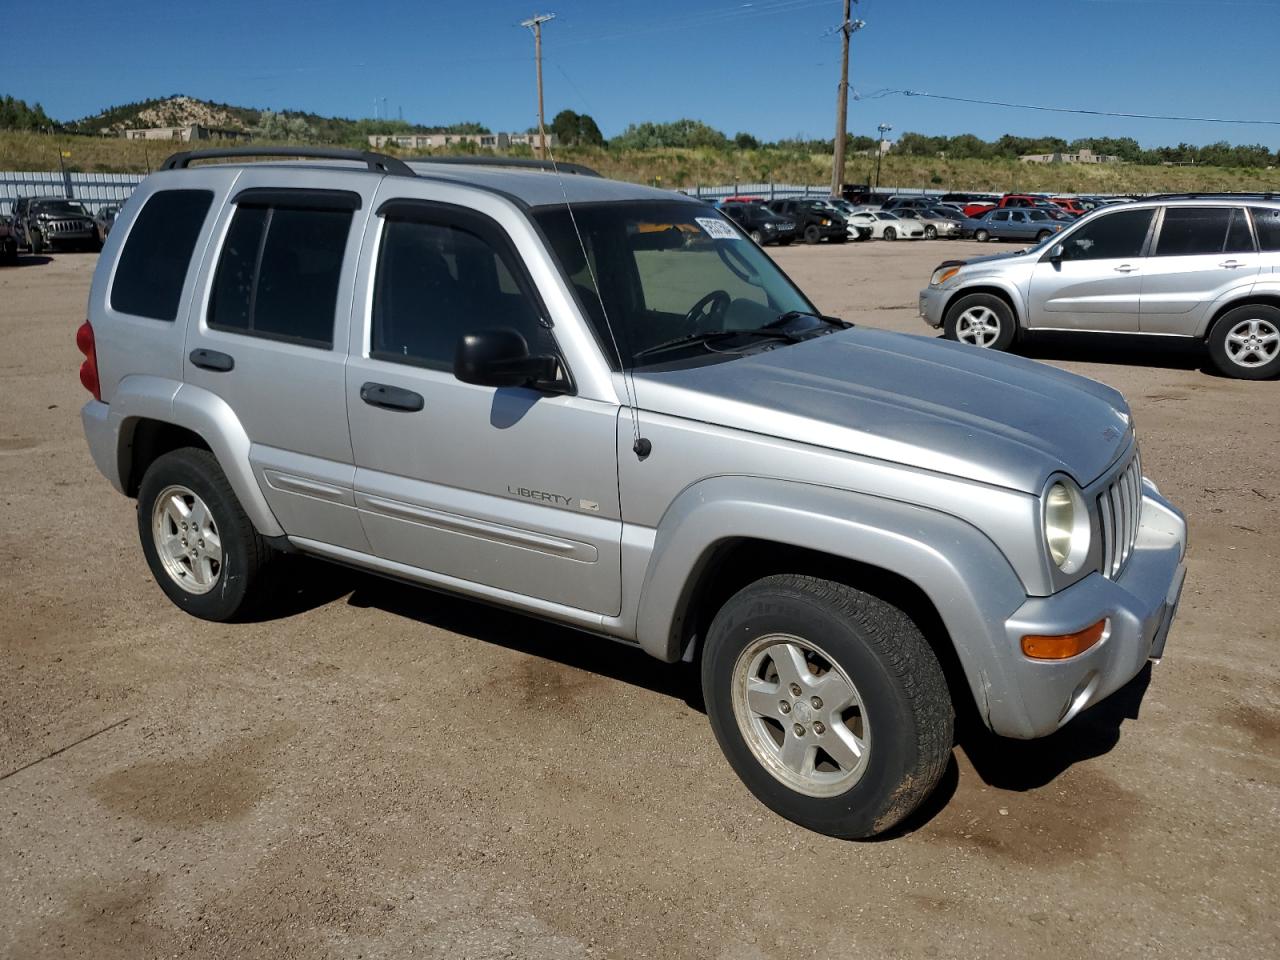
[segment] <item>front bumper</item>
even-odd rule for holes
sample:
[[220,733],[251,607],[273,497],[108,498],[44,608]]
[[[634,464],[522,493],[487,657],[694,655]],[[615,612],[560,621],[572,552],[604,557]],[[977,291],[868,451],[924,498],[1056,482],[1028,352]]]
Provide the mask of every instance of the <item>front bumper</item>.
[[[1114,581],[1095,573],[1052,596],[1028,599],[1003,625],[1010,665],[1001,690],[990,689],[986,709],[989,726],[1000,735],[1025,739],[1047,735],[1129,682],[1147,661],[1161,658],[1186,575],[1186,522],[1181,512],[1161,496],[1153,484],[1144,478],[1141,520],[1136,547],[1120,577]],[[1102,640],[1080,655],[1063,661],[1032,660],[1021,653],[1020,640],[1026,634],[1058,635],[1080,630],[1105,618],[1109,624]]]
[[920,291],[918,302],[918,312],[922,319],[931,326],[937,328],[942,326],[944,308],[951,292],[941,287],[935,287],[931,286]]

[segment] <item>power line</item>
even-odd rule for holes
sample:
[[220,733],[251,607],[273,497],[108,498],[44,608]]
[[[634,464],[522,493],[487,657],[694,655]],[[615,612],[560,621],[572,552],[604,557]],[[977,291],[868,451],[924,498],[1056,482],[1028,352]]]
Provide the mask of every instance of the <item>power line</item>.
[[888,96],[899,95],[910,97],[921,97],[956,102],[1049,112],[1121,118],[1228,124],[1280,126],[1280,120],[1266,119],[1246,119],[1163,115],[1026,104],[995,100],[947,95],[904,89],[882,89],[865,96],[854,93],[855,100],[877,99]]

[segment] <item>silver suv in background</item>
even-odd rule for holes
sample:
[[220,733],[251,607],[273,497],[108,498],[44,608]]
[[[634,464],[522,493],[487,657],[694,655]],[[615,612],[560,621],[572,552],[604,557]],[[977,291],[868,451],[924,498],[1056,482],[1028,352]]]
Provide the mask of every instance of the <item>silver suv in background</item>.
[[1114,389],[1031,361],[852,325],[824,315],[732,221],[693,198],[559,168],[513,169],[510,161],[412,162],[351,151],[291,148],[309,162],[190,165],[192,159],[236,158],[243,148],[175,156],[136,189],[107,238],[77,342],[85,356],[80,379],[93,395],[81,415],[93,460],[120,493],[135,498],[141,550],[164,594],[192,616],[227,622],[270,603],[276,554],[295,551],[550,619],[671,661],[698,663],[710,725],[733,769],[762,802],[793,821],[838,837],[864,837],[891,829],[932,791],[949,762],[957,704],[1005,737],[1044,737],[1117,689],[1163,651],[1185,573],[1186,522],[1142,472],[1129,406]]
[[1204,340],[1215,367],[1227,376],[1263,380],[1280,374],[1280,199],[1272,195],[1177,195],[1100,208],[1023,252],[940,264],[919,297],[919,313],[931,326],[943,328],[946,337],[976,346],[1005,350],[1024,332],[1067,331],[1162,335]]

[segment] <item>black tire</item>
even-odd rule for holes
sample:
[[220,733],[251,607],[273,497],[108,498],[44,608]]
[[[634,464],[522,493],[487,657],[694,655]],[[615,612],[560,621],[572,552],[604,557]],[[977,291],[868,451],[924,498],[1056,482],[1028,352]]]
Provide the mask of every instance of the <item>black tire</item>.
[[[1269,338],[1280,335],[1280,309],[1266,304],[1246,304],[1232,309],[1223,314],[1210,330],[1207,340],[1209,353],[1215,367],[1227,377],[1251,380],[1266,380],[1280,375],[1280,347],[1277,340],[1259,339],[1255,345],[1258,352],[1246,349],[1251,344],[1229,341],[1230,336]],[[1245,363],[1233,358],[1241,355]]]
[[752,240],[759,246],[763,246],[765,242],[763,234],[758,230],[752,230],[749,235]]
[[[241,618],[259,608],[270,592],[269,571],[274,552],[249,519],[213,454],[206,450],[187,447],[169,452],[155,459],[142,478],[137,505],[137,522],[144,555],[158,584],[174,604],[196,618],[221,622]],[[221,541],[221,563],[211,590],[203,593],[191,592],[179,583],[160,559],[152,528],[156,500],[166,490],[176,485],[187,488],[205,503]]]
[[984,229],[977,229],[974,234],[974,239],[980,242],[987,242],[990,238],[990,233]]
[[938,235],[936,227],[930,225],[926,225],[925,230],[925,238],[931,240],[936,239]]
[[[947,309],[943,326],[945,336],[949,339],[998,350],[1007,350],[1014,344],[1018,333],[1016,319],[1008,303],[997,296],[983,293],[976,293],[957,298]],[[994,316],[999,329],[992,341],[980,344],[966,338],[960,328],[961,319],[966,312],[976,308],[988,308]]]
[[806,244],[814,245],[820,242],[821,238],[821,231],[816,225],[810,224],[804,228],[803,235],[803,239]]
[[895,228],[891,227],[886,227],[883,231],[882,236],[884,240],[893,241],[897,239],[897,232]]
[[45,240],[38,230],[32,230],[28,231],[28,241],[32,255],[38,256],[44,252],[46,248]]
[[1042,230],[1037,233],[1036,238],[1037,243],[1043,242],[1047,238],[1051,235],[1051,231],[1047,230]]
[[96,236],[91,240],[89,241],[87,247],[90,252],[94,252],[96,253],[101,252],[103,245],[103,240]]
[[[866,838],[885,832],[906,818],[934,790],[950,758],[954,735],[954,711],[941,665],[917,626],[902,610],[876,597],[843,584],[801,575],[777,575],[758,580],[732,597],[717,614],[709,630],[702,657],[702,686],[712,729],[731,766],[755,796],[776,813],[804,827],[841,839]],[[771,633],[818,643],[854,684],[863,707],[862,720],[869,747],[861,774],[844,792],[814,797],[790,786],[757,759],[734,713],[733,689],[739,657]],[[800,716],[801,697],[793,708],[792,718]]]

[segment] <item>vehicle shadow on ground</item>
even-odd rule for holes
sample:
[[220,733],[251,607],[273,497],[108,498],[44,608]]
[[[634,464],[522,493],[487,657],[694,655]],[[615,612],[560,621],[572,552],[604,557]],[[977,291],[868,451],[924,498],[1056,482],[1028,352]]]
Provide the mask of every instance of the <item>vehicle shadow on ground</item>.
[[705,712],[696,668],[686,663],[668,664],[655,659],[633,645],[620,643],[511,611],[358,572],[334,568],[350,593],[347,602],[356,607],[370,607],[429,626],[646,689],[681,701],[700,712]]
[[53,258],[49,256],[41,255],[19,254],[18,259],[6,265],[12,267],[41,266],[52,262]]
[[1164,338],[1110,334],[1057,334],[1041,333],[1020,340],[1012,351],[1029,359],[1108,364],[1200,371],[1217,376],[1201,341],[1183,338]]

